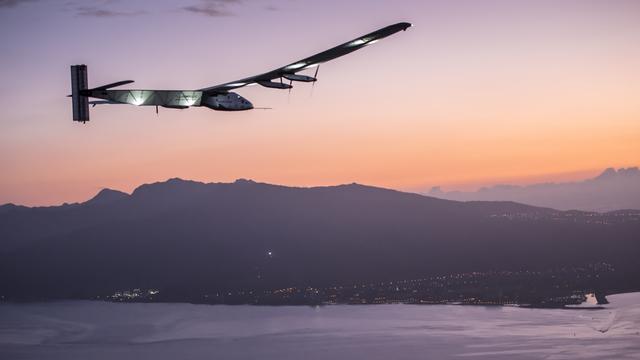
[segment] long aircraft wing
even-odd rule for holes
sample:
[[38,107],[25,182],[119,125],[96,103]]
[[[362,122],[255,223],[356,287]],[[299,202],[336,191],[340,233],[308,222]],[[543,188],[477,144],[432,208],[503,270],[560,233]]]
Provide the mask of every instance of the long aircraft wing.
[[[274,70],[258,75],[227,83],[206,88],[199,90],[206,94],[224,93],[231,90],[252,84],[257,83],[266,87],[275,88],[290,88],[290,85],[282,83],[282,78],[298,81],[315,81],[315,78],[295,75],[298,72],[315,67],[323,63],[345,55],[362,48],[388,36],[407,29],[412,26],[410,23],[403,22],[388,26],[322,52]],[[276,79],[281,79],[280,83],[272,81]]]

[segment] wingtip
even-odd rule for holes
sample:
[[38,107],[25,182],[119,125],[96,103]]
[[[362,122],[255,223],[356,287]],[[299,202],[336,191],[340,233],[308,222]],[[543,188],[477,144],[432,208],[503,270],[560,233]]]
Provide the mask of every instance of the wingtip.
[[407,22],[400,22],[402,23],[397,24],[401,26],[403,31],[405,31],[409,28],[415,26],[411,23]]

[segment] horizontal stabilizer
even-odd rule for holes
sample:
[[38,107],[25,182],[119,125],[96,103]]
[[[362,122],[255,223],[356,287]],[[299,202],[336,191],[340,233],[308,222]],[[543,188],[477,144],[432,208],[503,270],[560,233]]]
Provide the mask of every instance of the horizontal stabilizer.
[[123,80],[125,81],[121,81],[105,85],[91,89],[92,90],[106,90],[111,88],[120,86],[132,83],[135,81],[131,80]]
[[122,104],[120,103],[107,100],[93,100],[88,102],[89,105],[93,105],[91,106],[94,107],[97,105],[112,104]]

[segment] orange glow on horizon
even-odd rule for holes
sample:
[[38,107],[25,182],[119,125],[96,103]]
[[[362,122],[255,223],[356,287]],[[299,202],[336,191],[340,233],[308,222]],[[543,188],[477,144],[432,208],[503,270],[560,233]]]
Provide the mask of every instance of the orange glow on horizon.
[[[571,3],[543,2],[469,2],[457,7],[429,1],[408,1],[401,7],[390,2],[313,5],[314,19],[301,19],[299,11],[264,13],[250,12],[215,20],[163,12],[145,17],[121,17],[114,28],[109,19],[89,20],[62,14],[41,17],[46,30],[17,31],[21,41],[8,43],[2,69],[0,148],[0,203],[47,205],[86,200],[105,187],[131,192],[138,185],[177,177],[207,182],[229,182],[242,177],[275,184],[303,186],[330,185],[354,182],[410,191],[426,191],[433,186],[466,190],[499,183],[527,184],[543,181],[572,181],[591,177],[608,167],[640,166],[640,8],[637,3],[623,1],[604,5],[593,1]],[[317,85],[297,84],[291,93],[254,86],[237,91],[258,106],[274,109],[225,114],[202,108],[183,110],[155,109],[122,105],[91,108],[91,121],[85,125],[72,123],[68,98],[68,66],[73,63],[89,63],[89,81],[93,86],[135,77],[141,88],[197,88],[235,80],[275,68],[380,26],[370,19],[384,19],[383,25],[404,18],[418,25],[341,59],[322,65]],[[82,27],[90,23],[106,33],[100,42],[91,41],[90,34],[79,34],[77,41],[69,42],[66,26]],[[19,6],[9,16],[0,12],[7,29],[21,29],[20,19],[36,15]],[[234,37],[216,39],[216,46],[204,46],[201,37],[185,37],[184,33],[199,33],[232,32]],[[121,30],[135,26],[143,42],[122,41]],[[327,30],[326,20],[331,19],[335,26]],[[173,43],[180,43],[182,51],[174,51]],[[285,14],[291,22],[280,23]]]

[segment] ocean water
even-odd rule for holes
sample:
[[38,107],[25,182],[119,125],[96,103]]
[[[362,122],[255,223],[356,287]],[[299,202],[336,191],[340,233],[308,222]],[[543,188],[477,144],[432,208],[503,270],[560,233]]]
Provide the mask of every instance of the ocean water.
[[442,305],[385,305],[298,307],[216,306],[183,304],[123,304],[83,301],[29,304],[0,304],[0,359],[295,359],[508,359],[640,359],[640,293],[608,296],[610,303],[605,310],[570,310]]

